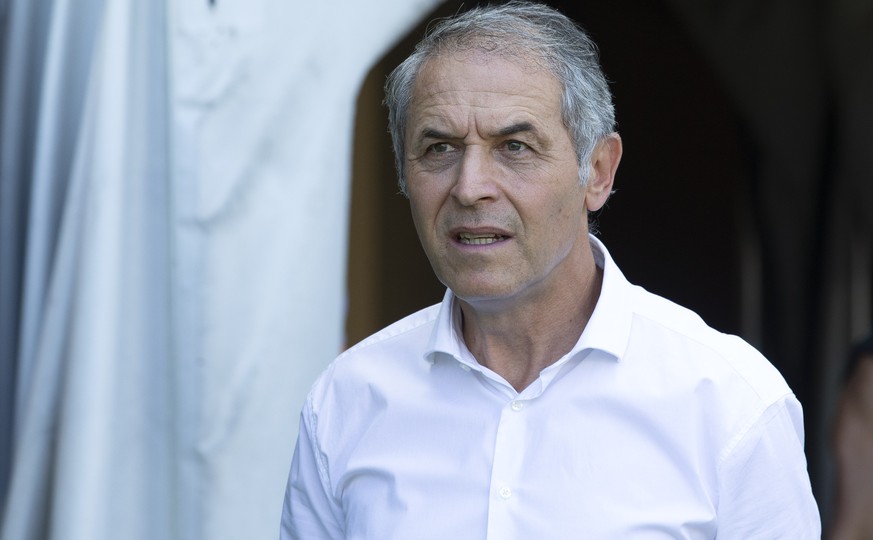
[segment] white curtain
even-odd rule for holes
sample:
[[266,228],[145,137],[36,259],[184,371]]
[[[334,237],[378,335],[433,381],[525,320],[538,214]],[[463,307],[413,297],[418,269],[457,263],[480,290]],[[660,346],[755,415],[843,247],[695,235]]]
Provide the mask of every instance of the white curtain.
[[0,535],[3,540],[35,539],[274,538],[301,400],[315,375],[342,348],[351,142],[355,97],[366,71],[393,43],[437,4],[437,0],[396,0],[313,2],[276,0],[7,0],[0,3],[2,102],[0,153],[0,370],[0,427],[10,427],[0,455],[8,475]]

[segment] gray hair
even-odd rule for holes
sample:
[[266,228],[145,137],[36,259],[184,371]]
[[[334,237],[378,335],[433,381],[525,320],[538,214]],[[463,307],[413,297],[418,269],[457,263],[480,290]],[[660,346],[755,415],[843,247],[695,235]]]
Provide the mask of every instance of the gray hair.
[[389,131],[392,138],[399,185],[401,192],[408,196],[405,174],[405,134],[413,87],[420,71],[428,60],[448,52],[482,51],[502,57],[535,63],[544,67],[555,76],[563,88],[562,105],[562,120],[574,142],[581,183],[586,184],[588,176],[588,163],[597,143],[615,130],[614,108],[609,87],[600,67],[597,47],[584,30],[558,11],[544,5],[513,0],[503,5],[477,7],[454,17],[440,20],[430,28],[413,53],[390,74],[385,85],[385,101],[389,114]]

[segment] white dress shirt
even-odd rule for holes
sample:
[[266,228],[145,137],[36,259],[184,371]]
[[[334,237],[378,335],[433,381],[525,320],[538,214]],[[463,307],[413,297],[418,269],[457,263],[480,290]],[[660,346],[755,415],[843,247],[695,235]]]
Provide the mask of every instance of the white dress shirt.
[[459,328],[459,310],[450,290],[441,303],[402,319],[341,354],[317,380],[305,404],[283,510],[281,539],[524,539],[811,539],[820,537],[820,519],[806,472],[801,407],[777,370],[742,339],[711,330],[696,314],[628,283],[602,244],[591,236],[595,258],[604,271],[602,290],[595,310],[575,347],[520,393],[496,373],[479,364],[464,345]]

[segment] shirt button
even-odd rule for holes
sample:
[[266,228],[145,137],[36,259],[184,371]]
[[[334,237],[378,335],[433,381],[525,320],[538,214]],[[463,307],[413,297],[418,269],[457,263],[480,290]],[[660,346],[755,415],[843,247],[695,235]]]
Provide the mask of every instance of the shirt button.
[[517,400],[511,402],[510,406],[513,411],[517,412],[523,409],[525,404],[521,401]]
[[508,487],[501,487],[498,492],[500,497],[505,500],[511,498],[512,494],[512,490]]
[[471,369],[468,365],[461,363],[459,363],[459,365],[465,372],[469,372]]

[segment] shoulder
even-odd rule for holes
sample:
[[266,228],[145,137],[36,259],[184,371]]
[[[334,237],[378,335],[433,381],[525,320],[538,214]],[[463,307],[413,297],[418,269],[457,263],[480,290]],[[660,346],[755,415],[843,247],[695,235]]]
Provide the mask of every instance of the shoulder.
[[441,304],[436,304],[422,309],[399,320],[366,338],[339,355],[336,361],[341,362],[349,361],[349,359],[374,353],[380,353],[390,351],[397,347],[412,346],[420,346],[422,350],[438,317]]
[[674,373],[696,379],[703,384],[710,382],[719,384],[728,390],[754,399],[757,403],[757,409],[761,411],[792,392],[779,371],[754,347],[738,336],[723,333],[711,327],[696,313],[664,298],[646,291],[639,287],[633,287],[633,318],[630,348],[636,346],[636,352],[657,358],[672,368]]
[[[672,389],[666,392],[696,409],[689,424],[701,426],[700,434],[710,440],[718,464],[741,457],[743,448],[753,448],[756,440],[763,436],[776,437],[779,447],[802,448],[803,432],[801,407],[785,380],[773,364],[751,345],[739,337],[721,332],[710,327],[697,313],[635,286],[630,342],[622,363],[630,364],[638,379],[648,385]],[[766,435],[766,425],[773,425],[776,417],[789,429],[777,429]]]
[[425,379],[430,365],[423,355],[439,311],[439,304],[407,316],[372,335],[342,353],[321,373],[312,386],[303,407],[302,423],[321,454],[326,457],[334,456],[365,434],[375,419],[381,417],[398,395],[402,395]]
[[308,404],[318,408],[327,401],[333,401],[340,405],[349,400],[349,396],[361,397],[361,389],[387,384],[398,383],[404,378],[412,376],[423,369],[427,362],[424,356],[430,336],[439,313],[440,305],[438,304],[423,309],[401,319],[368,337],[340,354],[317,378],[309,393]]
[[612,259],[604,244],[593,236],[591,241],[595,256],[605,273],[600,302],[595,310],[593,334],[606,337],[587,336],[593,346],[606,345],[610,352],[621,357],[642,374],[660,376],[668,386],[680,392],[692,385],[724,384],[733,391],[750,393],[764,404],[771,404],[790,392],[782,376],[771,363],[752,346],[739,337],[723,333],[711,327],[695,312],[629,282]]

